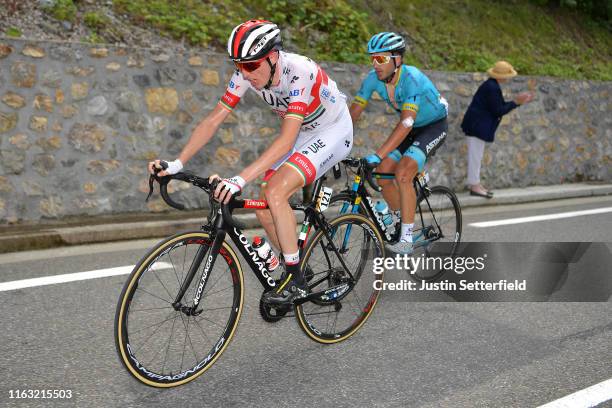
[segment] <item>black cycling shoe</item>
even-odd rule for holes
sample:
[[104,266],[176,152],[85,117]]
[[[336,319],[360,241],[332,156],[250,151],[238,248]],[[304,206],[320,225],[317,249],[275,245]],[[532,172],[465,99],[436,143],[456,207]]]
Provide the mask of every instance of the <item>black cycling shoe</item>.
[[263,302],[273,305],[292,305],[297,300],[304,298],[308,295],[308,289],[305,284],[299,285],[292,278],[282,283],[278,289],[271,290],[263,295]]

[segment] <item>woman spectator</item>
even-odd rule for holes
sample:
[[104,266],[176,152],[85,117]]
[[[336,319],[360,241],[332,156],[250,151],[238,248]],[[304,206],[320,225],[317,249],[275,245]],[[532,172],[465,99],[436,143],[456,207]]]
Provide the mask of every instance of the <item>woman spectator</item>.
[[461,125],[462,129],[467,136],[468,150],[468,168],[467,183],[471,195],[492,198],[494,194],[483,187],[480,181],[480,170],[485,144],[493,142],[496,130],[503,116],[517,107],[533,100],[534,94],[530,92],[524,92],[517,95],[513,101],[507,102],[503,99],[500,84],[507,82],[517,74],[512,65],[505,61],[498,61],[487,72],[490,77],[478,89],[466,112]]

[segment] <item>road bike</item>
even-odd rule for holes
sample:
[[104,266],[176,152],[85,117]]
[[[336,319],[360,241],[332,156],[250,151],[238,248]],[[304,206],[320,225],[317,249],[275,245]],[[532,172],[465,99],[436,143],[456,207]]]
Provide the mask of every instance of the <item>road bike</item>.
[[[152,191],[153,179],[159,182],[161,195],[167,204],[178,209],[185,209],[182,204],[173,200],[168,194],[167,187],[170,180],[181,180],[201,189],[210,197],[210,214],[200,230],[179,233],[160,242],[139,261],[123,286],[116,310],[114,336],[119,358],[131,375],[143,383],[155,387],[173,387],[192,381],[209,369],[224,351],[234,335],[243,309],[245,288],[242,264],[236,252],[236,248],[263,287],[259,310],[265,320],[272,322],[289,315],[291,308],[267,305],[263,299],[263,294],[278,287],[282,279],[274,279],[264,259],[259,256],[243,233],[243,225],[232,216],[235,209],[268,209],[266,200],[234,199],[223,206],[211,197],[217,184],[187,172],[161,178],[152,175],[150,186]],[[380,294],[376,281],[383,281],[383,274],[373,273],[373,259],[385,256],[383,238],[374,223],[364,215],[349,213],[328,220],[324,214],[333,190],[322,186],[323,177],[315,182],[313,200],[307,205],[292,205],[293,209],[305,213],[298,240],[301,261],[308,287],[308,295],[295,303],[293,311],[299,326],[310,339],[323,344],[337,343],[350,337],[364,324],[374,309]]]
[[[455,256],[460,242],[462,227],[462,217],[460,204],[454,192],[446,186],[429,186],[429,178],[427,172],[420,172],[414,178],[413,185],[417,194],[416,214],[413,232],[414,252],[413,257],[417,256],[445,258]],[[347,158],[341,162],[345,167],[347,175],[354,174],[352,182],[347,181],[347,189],[332,196],[328,213],[335,214],[359,213],[365,215],[374,222],[378,231],[386,242],[396,242],[399,237],[400,228],[399,220],[389,225],[385,224],[383,215],[375,210],[374,198],[367,188],[366,183],[373,189],[378,192],[382,190],[375,180],[380,179],[395,179],[395,174],[375,172],[363,158]],[[444,267],[433,267],[412,271],[411,276],[417,280],[433,281],[439,279],[446,271]],[[336,174],[339,170],[339,165],[334,170]]]

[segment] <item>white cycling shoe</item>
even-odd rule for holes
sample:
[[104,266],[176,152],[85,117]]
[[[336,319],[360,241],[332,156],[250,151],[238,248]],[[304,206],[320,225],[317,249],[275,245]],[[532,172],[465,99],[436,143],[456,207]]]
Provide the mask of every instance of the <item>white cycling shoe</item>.
[[411,255],[414,251],[413,243],[411,242],[399,241],[393,244],[387,243],[385,245],[386,249],[394,253],[402,255]]

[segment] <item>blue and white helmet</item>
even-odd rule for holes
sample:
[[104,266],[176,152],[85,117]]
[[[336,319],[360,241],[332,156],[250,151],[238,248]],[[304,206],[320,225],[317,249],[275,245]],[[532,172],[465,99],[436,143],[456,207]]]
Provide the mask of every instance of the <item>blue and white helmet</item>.
[[406,46],[404,40],[401,36],[393,32],[382,32],[372,36],[368,43],[368,53],[370,54],[386,52],[395,52],[404,53]]

